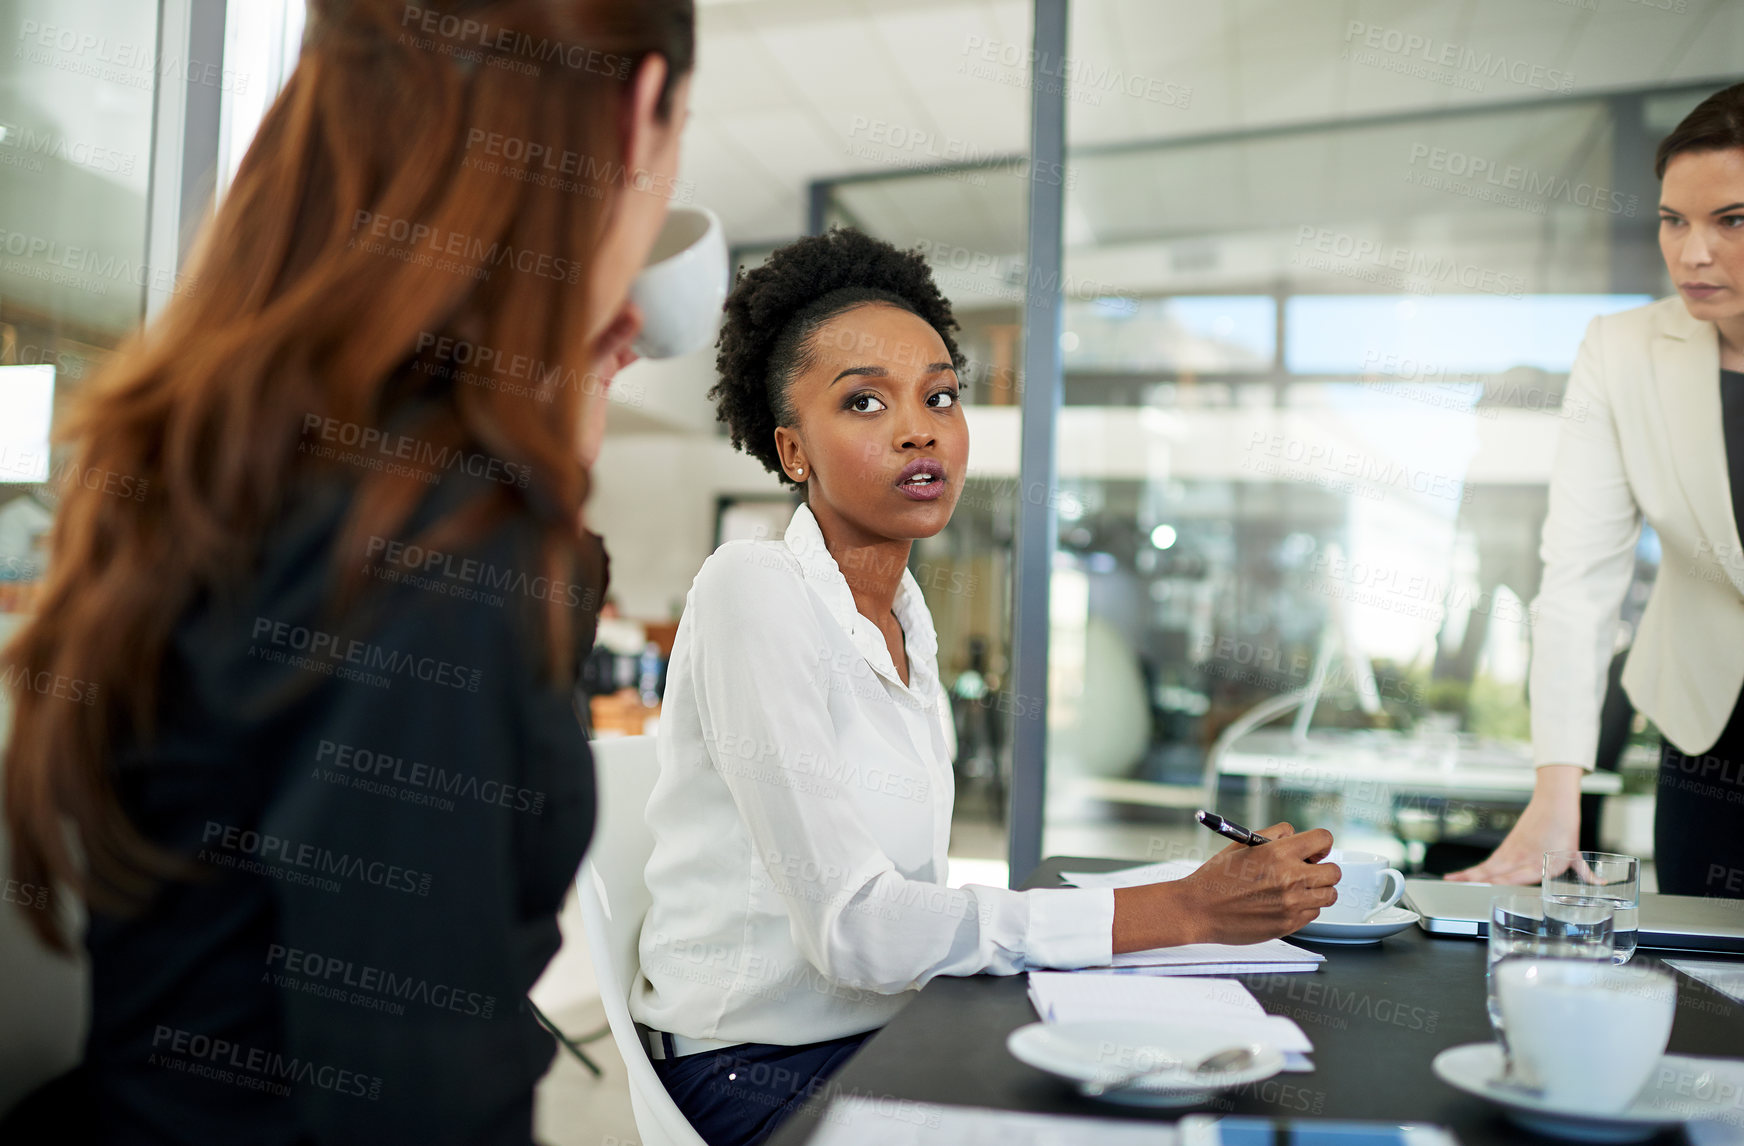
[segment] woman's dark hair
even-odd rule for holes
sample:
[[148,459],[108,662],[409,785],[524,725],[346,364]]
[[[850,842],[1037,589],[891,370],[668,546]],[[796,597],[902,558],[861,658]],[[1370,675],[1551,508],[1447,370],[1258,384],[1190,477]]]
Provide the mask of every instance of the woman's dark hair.
[[1662,180],[1670,160],[1679,154],[1744,148],[1744,82],[1714,93],[1705,99],[1683,119],[1673,131],[1662,140],[1656,151],[1655,174]]
[[950,333],[959,327],[923,256],[849,228],[833,228],[824,234],[802,238],[775,251],[764,264],[741,275],[726,303],[724,325],[717,343],[719,381],[708,393],[717,404],[717,420],[726,424],[735,447],[756,458],[783,481],[795,485],[784,473],[777,454],[774,432],[778,426],[792,426],[795,415],[786,393],[791,380],[809,364],[815,331],[838,315],[861,304],[883,304],[906,310],[929,324],[941,337],[955,367],[960,370],[966,361]]
[[[498,366],[476,366],[473,383],[441,368],[440,400],[412,432],[432,451],[480,451],[521,465],[527,489],[501,488],[463,505],[419,535],[422,545],[452,549],[487,534],[505,519],[531,519],[542,533],[542,570],[556,582],[578,563],[578,518],[589,487],[573,441],[584,403],[596,400],[557,369],[533,388],[509,383],[509,361],[584,364],[587,278],[613,198],[637,176],[626,169],[618,113],[642,59],[658,53],[670,64],[662,106],[694,57],[694,0],[312,0],[300,61],[263,121],[166,311],[84,387],[64,432],[74,472],[131,476],[144,500],[105,496],[102,484],[65,483],[38,611],[0,655],[0,674],[16,708],[5,750],[4,798],[13,877],[48,894],[19,907],[38,936],[57,951],[70,949],[54,904],[64,887],[107,912],[138,908],[158,881],[183,871],[127,818],[115,788],[113,755],[153,733],[163,665],[174,624],[201,594],[233,588],[256,563],[267,530],[299,479],[340,469],[300,450],[309,422],[377,428],[422,349],[441,340],[496,350]],[[419,462],[355,475],[346,521],[328,556],[341,597],[355,597],[376,563],[367,539],[399,536],[425,498],[433,468]],[[538,144],[590,160],[575,181],[536,182],[480,162],[485,139]],[[552,595],[545,661],[554,680],[573,675],[570,612]],[[81,681],[88,704],[72,704],[25,681]],[[567,273],[515,273],[517,253],[536,253]],[[459,238],[432,259],[419,236]]]

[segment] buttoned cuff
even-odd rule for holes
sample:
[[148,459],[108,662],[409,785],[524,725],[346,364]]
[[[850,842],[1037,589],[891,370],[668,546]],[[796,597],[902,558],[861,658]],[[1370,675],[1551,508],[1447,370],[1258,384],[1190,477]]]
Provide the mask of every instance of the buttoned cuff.
[[1592,772],[1596,770],[1596,754],[1586,757],[1584,761],[1573,757],[1572,753],[1550,744],[1541,750],[1535,747],[1533,769],[1556,765],[1574,765],[1581,768],[1584,772]]
[[1586,715],[1552,719],[1561,715],[1554,713],[1534,714],[1532,725],[1533,762],[1535,767],[1560,764],[1574,764],[1586,771],[1594,770],[1596,761],[1598,716],[1595,710],[1589,719],[1583,719]]
[[1025,892],[1029,910],[1025,941],[1025,962],[1036,968],[1067,969],[1110,965],[1112,961],[1112,928],[1114,916],[1114,889],[1068,889],[1038,889]]

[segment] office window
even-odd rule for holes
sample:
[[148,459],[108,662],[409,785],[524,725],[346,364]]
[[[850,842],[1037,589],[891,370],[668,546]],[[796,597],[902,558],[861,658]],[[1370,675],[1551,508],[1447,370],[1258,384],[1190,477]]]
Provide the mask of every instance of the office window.
[[223,103],[219,145],[219,192],[227,189],[266,112],[296,66],[307,16],[306,0],[226,0],[224,61],[232,72],[247,77],[247,82],[226,91]]
[[[1655,243],[1654,143],[1733,70],[1717,47],[1689,45],[1674,14],[1547,6],[1530,14],[1507,0],[1350,14],[1303,5],[1254,8],[1116,0],[1072,6],[1068,50],[1064,379],[1047,721],[1049,790],[1041,852],[1165,858],[1193,842],[1182,815],[1208,797],[1235,802],[1258,782],[1207,771],[1218,735],[1268,701],[1289,728],[1291,696],[1313,691],[1311,736],[1351,756],[1420,761],[1527,751],[1528,607],[1541,577],[1538,544],[1558,427],[1582,411],[1562,408],[1568,369],[1589,320],[1669,293]],[[1416,859],[1406,814],[1384,789],[1373,801],[1283,787],[1269,811],[1332,826],[1349,842]],[[1413,65],[1369,44],[1369,20],[1422,36],[1455,40],[1529,66]],[[1737,45],[1744,12],[1713,12],[1706,37]],[[1653,576],[1651,542],[1643,545],[1640,577]]]
[[41,573],[54,497],[48,438],[71,397],[142,317],[146,287],[154,272],[147,264],[147,194],[152,162],[154,91],[168,60],[158,52],[156,4],[118,4],[101,0],[14,0],[3,7],[7,49],[0,53],[0,87],[8,93],[0,115],[0,179],[5,207],[0,214],[0,575],[0,641],[15,627]]

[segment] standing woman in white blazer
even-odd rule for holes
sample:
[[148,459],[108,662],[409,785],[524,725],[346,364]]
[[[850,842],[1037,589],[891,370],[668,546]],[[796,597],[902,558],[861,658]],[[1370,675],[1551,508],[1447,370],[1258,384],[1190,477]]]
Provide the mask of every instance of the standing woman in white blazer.
[[1521,820],[1489,859],[1451,879],[1511,883],[1537,882],[1544,852],[1578,848],[1580,778],[1594,763],[1600,709],[1641,523],[1648,522],[1661,538],[1663,562],[1621,678],[1631,700],[1663,733],[1655,829],[1655,856],[1661,892],[1744,898],[1744,556],[1739,535],[1744,531],[1744,83],[1709,96],[1659,145],[1655,167],[1662,181],[1659,228],[1660,248],[1679,296],[1592,321],[1569,377],[1565,406],[1588,411],[1584,419],[1564,419],[1553,468],[1542,548],[1545,567],[1534,620],[1530,696],[1537,783]]

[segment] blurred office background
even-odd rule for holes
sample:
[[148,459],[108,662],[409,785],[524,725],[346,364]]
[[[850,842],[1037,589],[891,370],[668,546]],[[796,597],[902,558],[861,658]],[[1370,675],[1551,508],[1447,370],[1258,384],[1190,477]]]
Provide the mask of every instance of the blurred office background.
[[[1550,461],[1560,427],[1586,412],[1561,407],[1568,369],[1588,320],[1671,292],[1657,250],[1653,146],[1702,96],[1739,78],[1744,7],[1730,0],[1071,0],[1063,37],[1038,44],[1027,0],[700,0],[700,53],[678,196],[719,212],[741,267],[795,236],[841,222],[928,253],[965,329],[973,448],[970,478],[952,528],[915,548],[912,566],[934,611],[961,744],[953,878],[1004,882],[1006,856],[1062,853],[1171,858],[1205,846],[1184,824],[1200,802],[1323,824],[1409,864],[1445,864],[1497,840],[1525,800],[1528,635]],[[174,290],[177,260],[294,61],[304,18],[299,0],[0,0],[0,502],[0,638],[28,610],[64,460],[46,447],[55,419],[119,343]],[[590,674],[601,735],[656,728],[662,663],[692,575],[720,539],[777,534],[794,501],[716,432],[711,352],[625,370],[614,390],[592,521],[612,550],[615,611]],[[1607,714],[1611,797],[1591,804],[1594,838],[1639,855],[1650,851],[1652,735],[1617,698]],[[1059,294],[1057,474],[1026,469],[1020,418],[1038,297]],[[1014,574],[1026,547],[1044,560],[1048,647],[1046,700],[1015,685]],[[1030,152],[1035,75],[1065,103],[1064,160],[1043,162]],[[1063,261],[1028,249],[1036,188],[1062,191]],[[1011,783],[1023,743],[1045,744],[1045,789]],[[586,1003],[586,967],[559,963],[554,1007]],[[1658,560],[1647,535],[1625,617],[1638,613]],[[1017,529],[1023,505],[1051,506],[1055,536]],[[1256,710],[1277,720],[1239,736]]]

